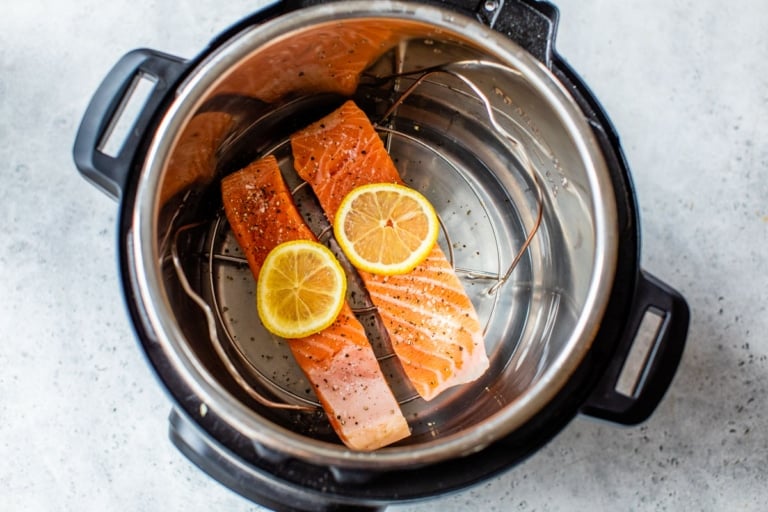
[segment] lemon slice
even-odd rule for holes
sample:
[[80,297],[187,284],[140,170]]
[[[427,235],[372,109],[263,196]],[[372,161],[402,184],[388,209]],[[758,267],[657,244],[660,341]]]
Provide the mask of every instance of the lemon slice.
[[354,189],[342,200],[334,220],[334,231],[340,246],[352,264],[358,268],[375,274],[392,275],[408,273],[426,259],[436,242],[439,230],[439,223],[434,209],[428,199],[418,192],[406,186],[392,183],[367,184]]
[[265,328],[274,334],[286,338],[302,338],[321,331],[331,325],[337,317],[344,303],[347,285],[346,276],[339,262],[330,250],[317,242],[302,240],[283,243],[274,248],[267,256],[260,271],[257,283],[257,305],[258,313]]

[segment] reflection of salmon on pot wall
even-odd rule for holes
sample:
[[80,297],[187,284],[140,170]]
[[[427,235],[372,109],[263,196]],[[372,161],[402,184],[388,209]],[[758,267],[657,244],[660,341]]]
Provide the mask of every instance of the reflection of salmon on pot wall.
[[216,168],[216,151],[233,126],[233,117],[229,114],[221,112],[206,112],[195,115],[184,130],[168,164],[168,171],[161,187],[160,202],[164,204],[178,193],[185,190],[194,185],[204,187],[212,182]]
[[[325,92],[349,95],[355,92],[362,72],[396,43],[393,32],[374,22],[368,22],[353,25],[329,24],[328,29],[317,29],[309,33],[292,35],[289,39],[277,41],[247,60],[225,79],[217,90],[216,94],[240,94],[256,98],[269,103],[274,102],[292,93],[314,93]],[[279,73],[265,73],[264,70],[279,70]]]

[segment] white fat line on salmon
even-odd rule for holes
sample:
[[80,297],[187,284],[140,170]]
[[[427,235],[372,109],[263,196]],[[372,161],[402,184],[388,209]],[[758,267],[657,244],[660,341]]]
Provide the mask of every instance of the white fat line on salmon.
[[[382,290],[380,301],[399,306],[400,308],[419,313],[426,319],[444,318],[450,322],[449,326],[456,328],[463,327],[463,323],[456,320],[458,318],[465,318],[470,321],[471,317],[465,308],[455,302],[447,301],[440,301],[440,299],[433,297],[428,297],[419,302],[418,306],[398,297],[409,294],[401,289],[403,288],[396,285],[377,283],[372,288]],[[383,313],[381,302],[378,307],[380,313]],[[442,290],[455,290],[451,288],[441,287]],[[438,309],[438,305],[443,307],[444,312]],[[439,324],[440,328],[447,324]],[[423,308],[422,304],[428,306]]]
[[[422,295],[426,294],[430,296],[453,295],[464,296],[464,291],[460,283],[454,283],[431,278],[427,275],[423,275],[417,274],[412,274],[408,276],[407,283],[419,284],[423,287],[413,286],[414,291],[408,290],[403,290],[404,279],[399,279],[377,280],[375,284],[383,289],[387,289],[400,294],[415,293]],[[452,301],[450,304],[458,305],[457,301]],[[463,307],[459,308],[464,311]]]
[[450,356],[444,356],[441,354],[450,351],[444,350],[437,352],[430,351],[424,348],[423,344],[416,344],[412,342],[418,338],[417,333],[421,333],[424,338],[431,341],[437,345],[442,345],[446,348],[453,348],[458,347],[460,353],[463,351],[461,344],[444,339],[434,341],[434,332],[430,330],[417,327],[410,323],[390,314],[382,313],[385,318],[391,319],[394,330],[398,330],[396,324],[408,329],[409,333],[407,336],[394,335],[397,339],[398,345],[407,345],[411,350],[425,354],[429,359],[444,359],[450,361],[450,365],[456,372],[464,365],[460,365]]

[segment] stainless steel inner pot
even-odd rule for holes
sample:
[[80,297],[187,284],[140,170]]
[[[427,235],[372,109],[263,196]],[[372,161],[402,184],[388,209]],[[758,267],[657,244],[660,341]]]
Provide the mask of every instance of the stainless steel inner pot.
[[[509,39],[468,18],[440,8],[395,2],[378,2],[375,12],[368,2],[353,1],[306,8],[239,32],[204,58],[183,81],[153,135],[137,181],[129,244],[135,283],[159,349],[200,402],[200,417],[212,412],[264,450],[340,468],[403,468],[439,461],[478,451],[524,424],[553,399],[585,357],[601,322],[614,278],[617,240],[616,199],[600,148],[576,103],[549,70]],[[438,71],[416,87],[379,128],[403,179],[431,199],[444,225],[440,242],[453,261],[484,323],[491,367],[480,381],[451,390],[431,403],[412,397],[383,353],[382,362],[414,433],[409,439],[372,453],[354,453],[335,440],[322,414],[272,408],[253,399],[246,387],[278,402],[313,406],[314,398],[283,344],[260,328],[254,302],[254,284],[248,268],[238,261],[238,248],[221,217],[217,179],[260,156],[275,153],[289,182],[294,183],[287,136],[352,97],[376,123],[419,74],[394,75],[437,67],[443,70],[462,62],[461,77]],[[187,137],[203,114],[225,113],[225,127],[215,134]],[[509,277],[505,274],[537,220],[537,186],[543,197],[543,218],[531,243]],[[183,288],[184,279],[209,308],[214,320],[212,333],[205,311]],[[226,360],[211,338],[218,337]]]

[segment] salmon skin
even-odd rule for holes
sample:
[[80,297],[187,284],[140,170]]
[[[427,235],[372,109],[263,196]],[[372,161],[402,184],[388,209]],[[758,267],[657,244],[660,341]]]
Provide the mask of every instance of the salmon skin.
[[[394,352],[399,359],[407,376],[420,396],[426,400],[431,400],[447,388],[476,380],[487,370],[489,364],[481,328],[476,311],[443,251],[436,244],[426,260],[410,273],[390,276],[381,276],[362,271],[358,271],[388,332]],[[295,167],[300,177],[311,185],[327,217],[333,219],[343,198],[356,187],[374,183],[404,184],[381,139],[363,111],[353,101],[347,101],[337,110],[293,135],[291,141]]]
[[[363,327],[346,302],[339,316],[331,326],[321,332],[304,338],[286,340],[298,364],[312,385],[335,431],[346,446],[354,450],[367,451],[374,450],[395,442],[410,435],[409,427],[381,371],[373,351],[367,340]],[[221,188],[225,212],[233,233],[248,261],[250,268],[256,279],[268,253],[280,243],[295,240],[316,240],[315,236],[304,222],[283,179],[276,158],[268,156],[223,179]]]

